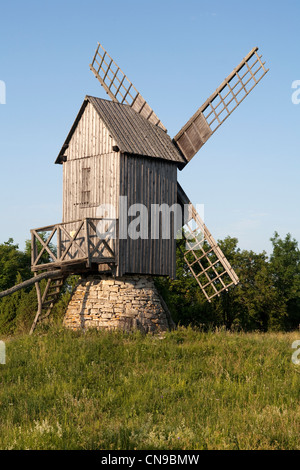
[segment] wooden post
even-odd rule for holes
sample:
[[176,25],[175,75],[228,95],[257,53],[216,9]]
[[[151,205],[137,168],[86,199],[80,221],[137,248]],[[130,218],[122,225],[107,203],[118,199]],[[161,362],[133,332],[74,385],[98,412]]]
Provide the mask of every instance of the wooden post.
[[52,279],[59,278],[61,277],[61,273],[57,270],[52,270],[54,271],[50,271],[44,272],[40,274],[34,273],[34,277],[4,291],[0,292],[0,298],[10,295],[24,288],[26,288],[42,280],[43,279]]
[[59,262],[61,259],[61,230],[60,225],[57,225],[57,258]]
[[38,319],[42,312],[42,299],[40,287],[39,282],[36,282],[35,285],[37,293],[38,305],[38,309],[33,323],[30,330],[29,335],[32,335],[38,321]]
[[35,261],[37,257],[37,252],[36,239],[33,231],[31,229],[31,265],[33,266],[35,265]]
[[116,229],[115,235],[114,246],[115,260],[116,272],[116,276],[119,276],[119,219],[116,219],[116,225],[115,229]]
[[87,267],[90,267],[91,265],[90,253],[89,246],[89,219],[86,218],[84,222],[85,232],[85,247],[87,259]]

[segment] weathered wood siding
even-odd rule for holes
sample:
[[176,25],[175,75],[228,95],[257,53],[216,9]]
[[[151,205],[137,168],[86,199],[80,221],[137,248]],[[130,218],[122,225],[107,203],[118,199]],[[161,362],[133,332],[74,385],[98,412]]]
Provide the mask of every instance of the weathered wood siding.
[[116,144],[114,140],[110,135],[108,130],[105,126],[94,107],[89,103],[88,103],[80,120],[69,143],[69,145],[65,152],[68,161],[80,158],[105,154],[108,154],[112,152],[112,147]]
[[[143,204],[149,209],[149,238],[133,240],[129,238],[119,241],[119,258],[118,275],[129,274],[168,275],[175,278],[176,270],[176,242],[173,234],[169,240],[159,239],[155,240],[151,239],[151,204],[167,204],[171,206],[177,202],[177,166],[174,162],[146,157],[122,154],[112,151],[113,146],[117,144],[112,137],[92,105],[88,103],[65,152],[67,159],[63,164],[63,223],[77,220],[96,217],[97,207],[101,204],[113,204],[116,209],[116,217],[119,217],[119,195],[128,197],[128,207],[137,203]],[[128,223],[133,220],[129,218]]]
[[[171,162],[138,156],[126,155],[121,155],[120,160],[120,195],[128,197],[128,207],[136,203],[144,204],[148,209],[149,216],[148,223],[148,231],[149,237],[147,240],[141,239],[133,240],[129,238],[119,241],[119,271],[120,275],[127,273],[162,275],[168,275],[173,278],[176,276],[176,243],[173,232],[170,239],[166,240],[160,239],[154,240],[150,238],[151,224],[151,204],[167,204],[171,206],[177,202],[177,167]],[[129,218],[129,224],[134,218]]]
[[67,161],[63,165],[63,222],[72,221],[89,217],[96,217],[96,213],[97,207],[101,204],[111,204],[118,208],[119,182],[119,163],[120,157],[119,153],[111,153],[103,155],[92,156],[81,159]]
[[119,162],[120,156],[118,152],[113,152],[112,148],[115,143],[99,116],[91,104],[89,102],[70,141],[69,146],[65,153],[67,157],[67,161],[63,163],[63,222],[71,221],[88,217],[95,217],[97,208],[101,204],[112,204],[117,205],[119,190]]

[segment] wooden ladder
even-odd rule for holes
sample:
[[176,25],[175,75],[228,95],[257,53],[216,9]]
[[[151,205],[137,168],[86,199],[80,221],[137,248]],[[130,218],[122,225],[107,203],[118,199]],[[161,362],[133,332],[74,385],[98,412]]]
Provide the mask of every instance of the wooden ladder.
[[41,295],[40,286],[38,282],[34,285],[36,285],[38,301],[38,310],[31,328],[30,334],[32,334],[38,322],[41,322],[47,318],[48,318],[60,294],[65,281],[67,276],[58,273],[58,277],[53,279],[48,279],[43,295]]

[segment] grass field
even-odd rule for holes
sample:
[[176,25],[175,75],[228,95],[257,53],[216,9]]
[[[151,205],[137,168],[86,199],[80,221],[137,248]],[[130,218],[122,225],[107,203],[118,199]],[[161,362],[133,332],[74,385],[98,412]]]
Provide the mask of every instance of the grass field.
[[300,449],[300,367],[292,363],[292,342],[300,337],[300,333],[256,333],[246,334],[221,331],[206,333],[189,329],[180,329],[163,337],[91,331],[84,333],[56,330],[30,337],[23,336],[6,342],[6,365],[0,365],[0,449],[164,449]]

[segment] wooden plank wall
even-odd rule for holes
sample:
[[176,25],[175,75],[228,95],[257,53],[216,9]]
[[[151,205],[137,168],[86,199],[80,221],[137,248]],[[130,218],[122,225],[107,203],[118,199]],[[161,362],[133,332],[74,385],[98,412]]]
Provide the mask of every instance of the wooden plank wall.
[[[151,208],[151,204],[160,204],[165,203],[171,206],[177,202],[177,166],[173,163],[146,157],[121,155],[120,160],[120,195],[128,197],[128,206],[135,203],[142,203],[147,207],[150,215]],[[176,242],[173,235],[170,240],[150,240],[133,240],[129,239],[119,241],[119,271],[120,275],[127,273],[162,275],[168,275],[173,278],[176,276]],[[149,221],[149,232],[150,230],[150,219]]]
[[120,154],[112,150],[115,141],[111,138],[107,129],[92,105],[89,102],[70,141],[69,146],[65,153],[67,157],[67,161],[63,163],[63,222],[71,221],[88,217],[95,217],[97,207],[102,203],[116,205],[119,192],[119,166]]
[[65,152],[68,161],[81,158],[111,153],[112,151],[112,147],[116,144],[114,140],[110,135],[108,130],[101,119],[93,106],[89,103],[88,103],[80,120],[69,143],[69,147]]
[[[109,154],[87,157],[83,159],[73,160],[68,161],[63,164],[63,222],[72,221],[89,217],[96,217],[96,213],[97,207],[101,204],[112,204],[116,206],[116,210],[118,209],[119,179],[119,163],[120,157],[119,153],[109,153]],[[89,179],[86,178],[87,169],[89,169]],[[89,191],[90,195],[83,196]]]
[[[116,144],[91,104],[89,102],[70,141],[69,146],[65,153],[67,157],[67,161],[63,163],[63,223],[90,217],[96,217],[96,209],[102,203],[115,205],[118,218],[118,209],[119,195],[128,196],[128,206],[137,203],[142,203],[151,211],[151,204],[160,204],[165,203],[171,206],[177,202],[177,167],[175,163],[147,157],[122,155],[118,152],[113,152],[112,147]],[[174,278],[176,274],[176,242],[172,236],[170,240],[120,240],[119,247],[119,266],[118,275],[137,273],[138,274],[167,275]]]

